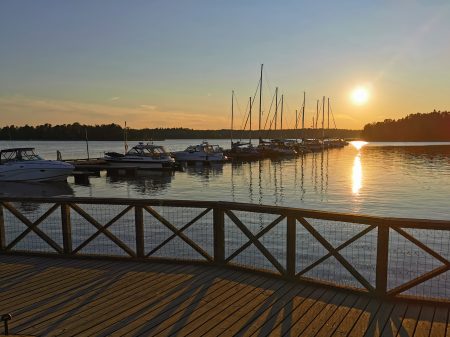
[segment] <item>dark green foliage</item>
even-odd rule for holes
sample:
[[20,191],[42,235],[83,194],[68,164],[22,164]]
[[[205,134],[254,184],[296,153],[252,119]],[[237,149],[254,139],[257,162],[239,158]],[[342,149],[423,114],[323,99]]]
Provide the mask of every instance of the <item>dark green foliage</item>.
[[[78,123],[73,124],[55,125],[47,124],[35,126],[31,126],[27,125],[23,126],[5,126],[0,129],[0,140],[85,140],[87,130],[88,140],[107,141],[124,140],[124,128],[117,124],[99,125],[82,125]],[[230,138],[230,130],[196,130],[185,128],[161,128],[147,129],[128,129],[127,134],[128,141],[139,141],[165,139],[226,139]],[[302,130],[265,131],[261,131],[262,138],[302,138],[302,136],[309,138],[322,137],[322,130],[307,129],[303,132]],[[357,138],[361,135],[359,130],[325,130],[325,136],[336,138]],[[248,139],[250,135],[248,131],[242,131],[234,130],[233,135],[234,139]],[[259,138],[259,131],[252,131],[252,138]]]
[[365,125],[361,135],[364,140],[371,141],[450,141],[450,112],[444,111],[434,111],[430,113],[421,113],[411,114],[402,119],[396,120],[387,119],[382,122],[373,123]]

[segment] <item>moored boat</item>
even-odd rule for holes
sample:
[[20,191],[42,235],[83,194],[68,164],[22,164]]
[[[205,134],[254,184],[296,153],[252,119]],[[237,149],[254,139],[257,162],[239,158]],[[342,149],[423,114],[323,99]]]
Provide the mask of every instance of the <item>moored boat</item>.
[[203,141],[201,144],[188,146],[184,151],[178,151],[173,153],[176,161],[183,162],[202,162],[206,163],[213,162],[222,162],[228,159],[223,153],[223,149],[217,145],[210,145],[207,141]]
[[37,182],[46,181],[65,181],[74,169],[73,165],[61,161],[47,160],[42,158],[33,151],[36,149],[29,147],[25,147],[21,148],[11,148],[0,151],[0,181],[33,181]]
[[142,170],[171,170],[176,168],[175,160],[171,156],[169,152],[167,152],[163,146],[140,142],[139,144],[131,148],[126,154],[122,154],[115,152],[106,152],[105,155],[104,160],[112,167],[128,168]]
[[244,143],[239,141],[237,142],[232,142],[231,149],[225,151],[226,156],[231,158],[233,160],[256,160],[264,158],[264,154],[258,147],[254,147],[251,143]]

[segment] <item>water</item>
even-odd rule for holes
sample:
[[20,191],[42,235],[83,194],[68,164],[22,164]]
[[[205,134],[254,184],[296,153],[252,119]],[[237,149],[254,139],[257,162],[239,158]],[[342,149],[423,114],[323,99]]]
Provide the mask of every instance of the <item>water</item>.
[[[68,195],[84,197],[166,198],[171,199],[220,200],[284,206],[372,215],[450,220],[450,143],[369,143],[359,149],[357,143],[341,149],[332,149],[321,153],[309,154],[301,157],[281,160],[267,160],[245,163],[228,163],[210,166],[188,166],[184,172],[167,173],[156,172],[133,178],[93,177],[89,186],[76,185],[70,177],[67,184],[0,184],[0,193],[4,195],[28,195],[47,196]],[[1,141],[0,148],[19,146],[33,146],[44,158],[55,159],[57,149],[62,152],[63,158],[83,158],[87,156],[85,142],[27,142],[21,141],[9,142]],[[105,151],[123,151],[123,142],[89,142],[90,157],[102,157]],[[168,140],[158,143],[173,151],[182,150],[188,145],[198,143],[202,140]],[[229,148],[229,140],[215,140],[211,142]]]

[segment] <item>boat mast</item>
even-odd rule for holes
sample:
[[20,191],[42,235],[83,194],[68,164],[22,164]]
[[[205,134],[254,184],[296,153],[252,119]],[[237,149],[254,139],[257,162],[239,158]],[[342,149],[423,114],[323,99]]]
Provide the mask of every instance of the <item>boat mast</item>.
[[262,111],[262,82],[263,68],[263,64],[261,64],[260,77],[260,81],[259,88],[260,92],[259,101],[259,125],[258,127],[259,141],[261,144],[261,129]]
[[249,144],[251,144],[252,138],[252,98],[250,95],[249,100],[249,118],[250,122],[249,131]]
[[306,94],[304,91],[304,97],[302,111],[302,135],[304,139],[305,137],[304,123],[305,117],[305,104]]
[[230,133],[231,147],[233,147],[233,129],[234,111],[234,90],[232,90],[231,114],[231,128]]
[[[295,130],[297,131],[298,129],[298,111],[296,108],[295,113]],[[297,132],[296,133],[297,136]]]
[[128,150],[127,137],[127,124],[125,120],[124,136],[124,142],[125,154]]
[[322,109],[322,141],[323,141],[325,137],[324,136],[324,124],[325,120],[324,119],[325,103],[325,96],[323,96]]
[[316,113],[315,124],[314,128],[317,129],[318,118],[319,112],[319,100],[317,100],[316,105]]
[[278,87],[276,87],[275,96],[276,105],[275,110],[275,124],[274,128],[276,132],[277,129],[277,121],[278,105]]
[[284,100],[284,96],[282,93],[281,100],[281,117],[280,130],[283,131],[283,112]]
[[[327,128],[329,131],[330,125],[330,99],[328,96],[328,124]],[[328,136],[329,138],[329,135]]]
[[85,128],[85,140],[86,142],[87,156],[88,161],[90,158],[89,150],[89,146],[88,133],[87,128]]

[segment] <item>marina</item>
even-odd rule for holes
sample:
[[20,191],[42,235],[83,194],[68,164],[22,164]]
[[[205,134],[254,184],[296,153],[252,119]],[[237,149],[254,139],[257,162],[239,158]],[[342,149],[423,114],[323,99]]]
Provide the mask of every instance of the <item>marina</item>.
[[[37,192],[33,196],[52,196],[107,197],[113,194],[118,197],[129,198],[170,198],[189,199],[194,191],[199,200],[221,200],[296,207],[377,215],[391,214],[395,216],[440,219],[450,219],[450,214],[447,199],[442,197],[448,194],[447,187],[450,182],[449,171],[450,143],[369,143],[358,149],[354,144],[341,148],[309,153],[291,158],[230,162],[208,165],[198,164],[184,166],[183,171],[167,172],[140,172],[136,175],[108,175],[92,158],[103,158],[105,149],[123,153],[123,142],[90,142],[91,158],[95,173],[88,177],[90,183],[77,184],[74,177],[69,177],[64,189],[56,189],[50,184],[32,184],[29,190]],[[64,158],[87,158],[84,142],[17,142],[0,142],[0,148],[19,147],[32,144],[44,158],[56,159],[56,151],[60,150]],[[185,150],[187,144],[198,144],[202,140],[169,140],[159,143],[171,151]],[[22,196],[20,187],[14,191],[14,183],[10,183],[0,195]],[[228,140],[216,140],[215,143],[224,148],[230,145]],[[377,174],[381,169],[384,173],[381,180]],[[87,160],[81,160],[80,165]]]

